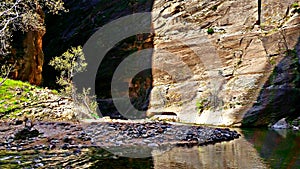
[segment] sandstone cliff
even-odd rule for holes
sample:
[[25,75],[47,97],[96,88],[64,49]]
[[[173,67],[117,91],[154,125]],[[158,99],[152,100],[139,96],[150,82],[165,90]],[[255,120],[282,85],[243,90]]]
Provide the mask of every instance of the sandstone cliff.
[[[154,43],[155,51],[153,55],[153,74],[154,86],[151,96],[149,115],[164,112],[175,112],[181,121],[204,124],[225,125],[241,125],[242,121],[246,125],[266,125],[282,118],[297,114],[298,107],[296,102],[299,98],[298,82],[292,80],[298,76],[299,72],[297,61],[300,54],[294,51],[300,35],[300,19],[297,7],[293,6],[294,0],[281,1],[275,0],[264,0],[260,1],[240,0],[233,1],[221,0],[212,1],[208,0],[188,0],[184,1],[176,0],[167,1],[155,0],[153,10],[153,24],[155,31]],[[281,74],[273,75],[279,67]],[[274,79],[278,79],[278,83],[274,85]]]
[[[80,2],[74,0],[66,2],[66,7],[70,12],[57,17],[51,17],[46,20],[47,30],[45,38],[45,62],[67,50],[71,46],[83,45],[90,36],[101,26],[115,19],[138,12],[152,12],[154,35],[153,40],[138,41],[148,43],[145,48],[154,47],[152,66],[153,86],[148,113],[150,115],[166,112],[174,112],[182,122],[189,122],[203,124],[226,125],[265,126],[278,120],[283,117],[294,118],[299,115],[299,107],[296,102],[299,98],[299,50],[300,24],[299,9],[293,0],[280,1],[276,0],[260,0],[256,1],[244,0],[178,0],[118,1],[84,1]],[[100,70],[96,82],[98,98],[109,98],[110,80],[114,71],[126,56],[137,50],[145,49],[143,44],[137,45],[137,38],[131,36],[132,40],[123,41],[107,54],[105,63]],[[45,65],[43,74],[47,76],[44,83],[49,86],[55,79],[54,75],[50,80],[53,71]],[[108,105],[100,104],[100,108],[106,109],[107,115],[112,115],[113,102],[108,100]]]

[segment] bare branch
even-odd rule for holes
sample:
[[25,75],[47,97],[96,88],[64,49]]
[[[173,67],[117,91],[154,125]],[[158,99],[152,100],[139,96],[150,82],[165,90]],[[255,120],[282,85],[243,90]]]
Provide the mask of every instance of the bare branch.
[[9,67],[7,71],[5,72],[5,76],[4,77],[0,83],[0,86],[2,86],[7,79],[9,75],[9,74],[11,71],[16,65],[17,61],[15,61],[13,65]]
[[19,3],[21,0],[17,0],[12,7],[6,10],[1,13],[0,12],[0,16],[1,16],[7,13],[14,8],[16,12],[16,7]]
[[8,19],[7,20],[3,27],[0,31],[0,34],[4,34],[4,32],[9,24],[13,21],[17,19],[19,16],[17,15],[18,16]]

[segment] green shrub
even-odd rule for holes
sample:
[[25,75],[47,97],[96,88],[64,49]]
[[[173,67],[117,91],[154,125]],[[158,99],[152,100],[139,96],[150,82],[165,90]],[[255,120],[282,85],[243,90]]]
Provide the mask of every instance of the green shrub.
[[211,8],[211,10],[216,11],[218,7],[219,6],[215,5]]
[[299,13],[300,13],[300,7],[299,9],[300,6],[298,2],[296,2],[292,4],[292,8],[294,8],[296,9],[292,12]]
[[95,96],[90,96],[90,88],[86,89],[84,88],[82,89],[82,93],[78,92],[72,81],[73,77],[78,73],[86,71],[87,64],[85,61],[85,57],[81,46],[77,46],[79,47],[73,47],[61,55],[54,58],[50,61],[49,65],[53,66],[56,70],[60,71],[60,75],[57,79],[57,83],[63,87],[65,88],[60,92],[72,98],[75,104],[75,109],[79,114],[77,115],[86,117],[89,116],[88,118],[98,118],[98,115],[96,113],[97,106],[97,102],[95,100]]
[[0,78],[2,78],[0,82],[0,86],[4,85],[3,84],[7,79],[9,75],[12,71],[14,68],[16,64],[16,61],[14,64],[10,64],[4,63],[5,64],[0,64]]
[[208,28],[207,31],[208,34],[212,35],[214,33],[214,29],[212,28]]
[[57,83],[63,87],[65,88],[61,91],[65,93],[65,94],[70,96],[71,95],[73,91],[74,92],[72,88],[74,87],[72,83],[72,78],[78,73],[82,72],[86,70],[87,63],[85,61],[85,57],[83,53],[81,45],[77,47],[73,47],[64,53],[60,56],[57,56],[50,61],[49,65],[53,66],[56,70],[60,71],[60,75],[57,79]]
[[296,2],[292,4],[293,9],[294,8],[298,8],[299,6],[298,2]]
[[198,111],[199,114],[203,112],[205,108],[206,110],[209,106],[209,101],[206,99],[202,99],[204,100],[198,100],[196,103],[196,107]]

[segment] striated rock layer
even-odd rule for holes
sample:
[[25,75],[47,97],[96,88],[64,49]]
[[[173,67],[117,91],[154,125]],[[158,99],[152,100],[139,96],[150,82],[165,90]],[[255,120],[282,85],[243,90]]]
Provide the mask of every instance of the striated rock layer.
[[[299,109],[296,105],[296,101],[299,96],[296,78],[299,73],[298,62],[299,53],[295,48],[300,36],[300,26],[299,7],[293,6],[294,0],[279,1],[275,0],[263,0],[259,1],[241,0],[232,1],[226,0],[188,0],[184,1],[178,0],[165,1],[161,0],[155,0],[153,7],[153,27],[155,32],[153,62],[153,87],[148,115],[158,114],[164,112],[174,112],[182,122],[219,125],[267,125],[285,117],[289,117]],[[282,71],[281,76],[275,71],[280,67]],[[281,109],[282,105],[290,105],[286,107]],[[283,95],[285,99],[281,100]]]

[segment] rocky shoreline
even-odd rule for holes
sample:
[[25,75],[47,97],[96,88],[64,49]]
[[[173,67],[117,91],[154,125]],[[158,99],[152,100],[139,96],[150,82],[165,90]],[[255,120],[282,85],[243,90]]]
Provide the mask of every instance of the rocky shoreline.
[[[12,121],[0,122],[0,165],[13,165],[27,167],[36,168],[60,165],[63,166],[71,166],[70,160],[84,161],[90,159],[88,153],[93,149],[104,151],[112,158],[123,156],[133,158],[144,158],[151,157],[153,153],[160,154],[171,149],[176,146],[184,146],[188,147],[197,146],[203,146],[209,144],[236,139],[240,137],[239,133],[228,128],[214,128],[210,127],[173,124],[164,122],[151,121],[147,122],[135,122],[123,120],[117,121],[101,122],[97,121],[91,122],[37,122],[31,123],[30,121],[14,120]],[[83,156],[83,159],[77,160]]]
[[166,145],[180,146],[185,145],[189,146],[196,145],[200,145],[212,144],[218,142],[232,140],[238,138],[240,134],[227,128],[215,128],[199,126],[180,125],[176,125],[164,122],[133,123],[115,122],[102,122],[82,123],[60,122],[36,122],[31,125],[33,126],[25,126],[25,122],[20,121],[7,122],[2,122],[0,125],[0,150],[13,150],[17,151],[28,150],[37,150],[68,149],[94,147],[129,147],[135,145],[147,146],[155,149],[161,146]]

